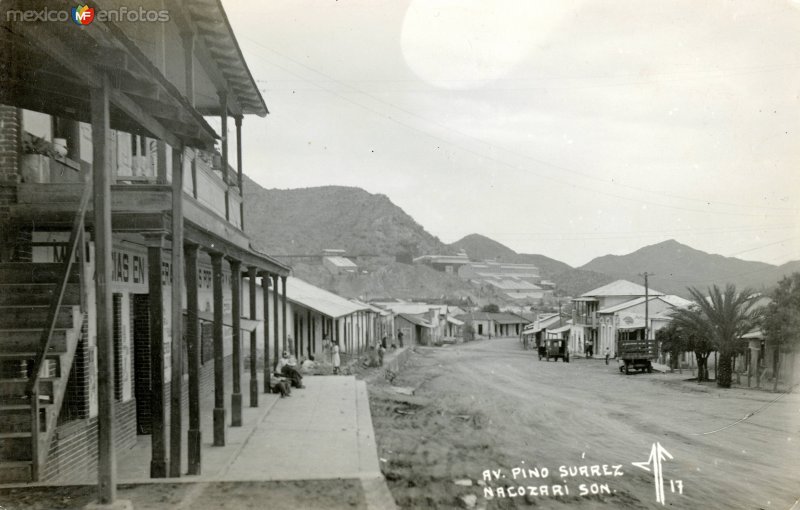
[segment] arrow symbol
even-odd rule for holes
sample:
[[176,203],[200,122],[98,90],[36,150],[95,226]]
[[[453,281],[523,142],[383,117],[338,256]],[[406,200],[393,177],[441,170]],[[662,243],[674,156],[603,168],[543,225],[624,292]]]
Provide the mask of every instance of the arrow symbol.
[[644,462],[632,462],[633,465],[646,471],[651,472],[651,465],[654,476],[656,499],[657,503],[665,504],[665,500],[663,484],[663,477],[662,462],[666,460],[670,460],[674,458],[660,443],[656,442],[652,446],[648,460]]

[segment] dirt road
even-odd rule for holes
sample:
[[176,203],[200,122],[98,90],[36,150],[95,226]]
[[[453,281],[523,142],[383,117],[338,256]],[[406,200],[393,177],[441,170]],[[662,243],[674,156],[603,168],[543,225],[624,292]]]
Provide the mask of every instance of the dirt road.
[[[690,374],[620,374],[613,362],[608,366],[597,360],[573,359],[571,363],[539,361],[531,351],[524,352],[516,339],[499,339],[443,348],[420,348],[393,384],[417,388],[413,397],[396,393],[386,381],[370,385],[372,411],[383,469],[396,500],[402,508],[449,508],[469,505],[460,498],[474,494],[476,508],[512,508],[530,506],[545,508],[658,508],[664,506],[689,509],[724,508],[763,508],[790,509],[800,495],[800,394],[783,395],[738,389],[726,390],[685,381]],[[661,462],[648,462],[656,446]]]

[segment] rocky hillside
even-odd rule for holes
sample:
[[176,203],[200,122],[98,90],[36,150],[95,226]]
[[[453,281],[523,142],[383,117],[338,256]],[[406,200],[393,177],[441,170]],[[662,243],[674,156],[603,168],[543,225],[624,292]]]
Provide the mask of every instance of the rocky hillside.
[[442,253],[448,249],[439,239],[433,236],[384,195],[371,194],[360,188],[333,186],[283,190],[263,188],[247,177],[244,183],[245,205],[245,229],[268,252],[278,255],[319,254],[324,248],[345,249],[351,255],[362,255],[376,254],[392,256],[405,253],[414,256],[425,253]]
[[761,262],[747,261],[715,254],[710,254],[672,240],[668,240],[654,245],[647,246],[627,255],[608,255],[596,258],[579,269],[593,271],[638,282],[643,280],[639,275],[646,271],[655,275],[649,280],[652,287],[663,292],[687,296],[687,287],[693,286],[703,290],[714,284],[723,285],[730,282],[740,287],[751,287],[757,290],[767,289],[775,285],[782,275],[798,269],[798,262],[792,262],[779,267]]
[[478,234],[471,234],[449,245],[454,251],[464,250],[471,260],[479,261],[492,259],[505,262],[534,264],[538,267],[543,278],[550,279],[556,275],[568,271],[573,268],[565,263],[540,254],[532,254],[518,253],[506,246],[485,236]]

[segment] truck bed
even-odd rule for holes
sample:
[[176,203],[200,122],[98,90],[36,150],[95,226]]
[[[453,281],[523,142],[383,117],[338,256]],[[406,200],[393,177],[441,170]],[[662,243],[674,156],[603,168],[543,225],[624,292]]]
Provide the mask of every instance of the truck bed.
[[625,340],[619,342],[619,348],[618,357],[622,359],[652,359],[656,358],[656,351],[655,340]]

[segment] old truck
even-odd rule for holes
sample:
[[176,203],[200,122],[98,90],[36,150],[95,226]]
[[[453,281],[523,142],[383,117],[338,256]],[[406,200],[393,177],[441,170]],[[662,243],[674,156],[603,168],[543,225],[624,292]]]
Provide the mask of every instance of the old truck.
[[632,370],[652,372],[652,360],[656,359],[656,345],[654,339],[634,338],[620,338],[617,343],[617,357],[619,361],[619,371],[629,375]]

